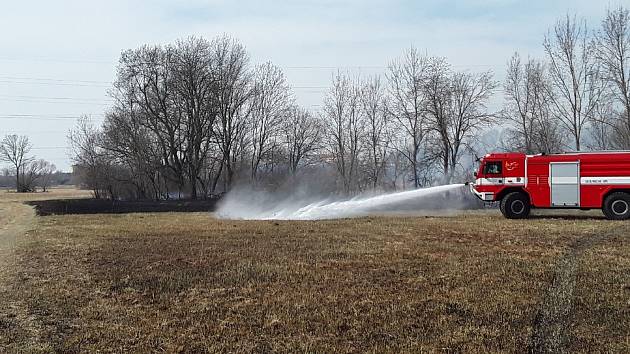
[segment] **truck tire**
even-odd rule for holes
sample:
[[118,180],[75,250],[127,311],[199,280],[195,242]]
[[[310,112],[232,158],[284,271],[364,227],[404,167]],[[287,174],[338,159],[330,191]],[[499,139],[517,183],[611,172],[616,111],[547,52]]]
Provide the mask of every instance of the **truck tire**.
[[[501,201],[500,199],[499,204],[499,210],[501,210],[501,215],[502,213],[504,217],[505,215],[505,206],[502,199]],[[505,199],[504,197],[503,199]]]
[[531,206],[527,195],[521,192],[512,192],[508,194],[501,200],[500,209],[502,213],[506,218],[511,219],[523,219],[528,217],[530,213]]
[[626,220],[630,218],[630,194],[623,192],[614,192],[605,198],[602,208],[603,212],[607,219],[612,220]]

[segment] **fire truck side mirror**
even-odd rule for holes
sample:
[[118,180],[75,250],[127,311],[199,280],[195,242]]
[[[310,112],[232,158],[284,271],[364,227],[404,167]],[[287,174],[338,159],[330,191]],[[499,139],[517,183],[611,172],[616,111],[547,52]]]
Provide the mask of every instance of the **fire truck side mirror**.
[[477,177],[478,174],[477,171],[474,171],[473,176],[476,177]]

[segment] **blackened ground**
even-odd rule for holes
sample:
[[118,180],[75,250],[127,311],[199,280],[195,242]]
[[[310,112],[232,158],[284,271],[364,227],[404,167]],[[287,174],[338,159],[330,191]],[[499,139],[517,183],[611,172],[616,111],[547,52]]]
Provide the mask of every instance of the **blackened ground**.
[[[75,214],[111,214],[165,212],[210,212],[215,210],[220,197],[215,197],[203,200],[179,200],[157,201],[150,200],[120,201],[115,201],[103,199],[85,198],[76,198],[72,197],[67,199],[38,200],[28,201],[27,204],[34,206],[37,214],[41,216]],[[432,210],[453,209],[463,210],[484,208],[485,204],[480,201],[466,188],[462,187],[461,189],[424,197],[417,203],[411,203],[407,205],[400,205],[398,211]]]
[[180,200],[158,201],[144,200],[146,201],[116,201],[100,199],[63,199],[51,200],[31,201],[26,203],[35,207],[37,215],[41,216],[73,214],[96,214],[111,213],[115,214],[126,213],[165,212],[199,212],[214,211],[218,198],[203,200]]

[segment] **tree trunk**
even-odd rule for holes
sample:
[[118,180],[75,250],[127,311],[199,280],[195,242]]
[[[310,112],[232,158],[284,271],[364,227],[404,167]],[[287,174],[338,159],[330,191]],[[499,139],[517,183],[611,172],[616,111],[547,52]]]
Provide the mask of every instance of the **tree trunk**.
[[197,199],[197,190],[196,175],[195,177],[192,173],[191,176],[189,178],[189,182],[191,186],[191,190],[190,199],[195,200]]
[[16,164],[16,193],[20,193],[20,175],[19,168]]

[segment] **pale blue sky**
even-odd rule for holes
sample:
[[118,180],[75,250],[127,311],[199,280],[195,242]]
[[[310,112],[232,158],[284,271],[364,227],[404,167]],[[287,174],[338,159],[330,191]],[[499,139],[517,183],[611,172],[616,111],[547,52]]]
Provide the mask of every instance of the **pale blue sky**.
[[27,1],[0,0],[0,137],[7,133],[28,134],[35,147],[33,153],[54,163],[61,169],[69,169],[66,135],[78,114],[91,114],[97,123],[109,102],[106,93],[114,74],[117,57],[122,50],[148,43],[165,43],[190,35],[212,37],[224,33],[237,37],[248,48],[253,64],[270,60],[284,68],[299,103],[316,110],[333,72],[338,67],[363,75],[382,73],[388,62],[412,45],[432,55],[446,56],[458,70],[494,70],[498,80],[503,79],[506,62],[515,50],[532,57],[541,55],[541,42],[546,31],[559,18],[568,13],[584,17],[593,26],[597,26],[609,6],[630,5],[630,1],[542,0],[521,1],[511,0],[443,1],[435,0],[413,1],[350,0],[340,1],[233,1],[211,0],[157,1]]

